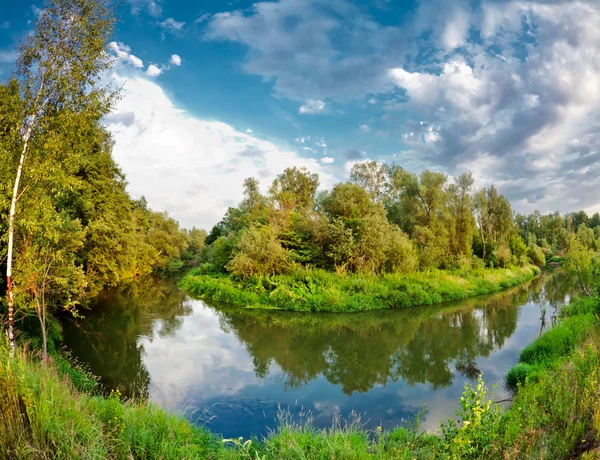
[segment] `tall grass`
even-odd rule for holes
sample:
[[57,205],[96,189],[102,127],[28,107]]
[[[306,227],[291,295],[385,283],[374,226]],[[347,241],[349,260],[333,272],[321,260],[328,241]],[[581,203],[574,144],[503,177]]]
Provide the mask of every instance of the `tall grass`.
[[408,275],[388,274],[380,276],[365,274],[336,274],[322,270],[299,270],[291,274],[262,278],[254,278],[244,282],[230,276],[201,274],[192,270],[179,284],[189,294],[210,301],[221,302],[243,307],[281,309],[299,311],[330,312],[350,312],[429,305],[462,300],[471,297],[493,293],[528,281],[540,273],[537,267],[530,266],[501,269],[482,269],[451,272],[439,270],[413,273]]
[[61,375],[62,363],[43,365],[25,350],[19,349],[14,357],[10,358],[6,342],[2,340],[0,344],[0,458],[119,459],[135,458],[146,459],[218,458],[223,447],[219,439],[205,430],[189,424],[185,419],[169,414],[152,404],[139,404],[121,401],[119,395],[115,393],[108,397],[94,396],[78,390],[66,375]]

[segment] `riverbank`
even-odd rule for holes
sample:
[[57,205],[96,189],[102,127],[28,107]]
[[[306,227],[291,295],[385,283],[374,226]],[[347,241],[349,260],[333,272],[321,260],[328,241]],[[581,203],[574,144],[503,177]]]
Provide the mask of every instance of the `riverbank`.
[[[558,324],[523,350],[520,363],[510,373],[526,364],[536,371],[521,373],[514,399],[508,409],[502,411],[482,382],[465,390],[456,420],[447,422],[435,433],[420,433],[417,426],[386,431],[364,429],[359,419],[336,422],[329,430],[317,430],[307,419],[296,423],[284,413],[276,431],[263,440],[234,440],[225,442],[205,429],[193,426],[180,417],[169,414],[155,405],[122,401],[118,394],[102,397],[94,394],[94,386],[76,370],[67,372],[60,360],[43,365],[31,354],[19,348],[14,359],[10,359],[5,341],[0,342],[0,458],[15,458],[32,456],[59,458],[263,458],[267,459],[362,458],[571,458],[598,448],[600,431],[600,395],[596,389],[600,377],[600,338],[596,317],[599,307],[598,299],[583,298],[562,309]],[[71,379],[79,373],[76,386]]]
[[540,273],[539,267],[531,266],[500,269],[479,269],[455,271],[435,270],[402,275],[398,274],[373,275],[367,274],[338,274],[320,270],[299,270],[291,274],[251,279],[245,282],[226,275],[201,274],[198,270],[193,270],[180,281],[181,288],[192,296],[205,300],[225,303],[239,307],[321,312],[352,312],[396,308],[403,308],[439,304],[497,292],[529,281]]

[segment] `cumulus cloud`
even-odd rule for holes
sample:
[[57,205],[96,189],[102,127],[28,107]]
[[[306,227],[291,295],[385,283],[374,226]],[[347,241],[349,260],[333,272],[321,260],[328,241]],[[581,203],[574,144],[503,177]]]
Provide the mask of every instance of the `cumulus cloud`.
[[201,120],[176,107],[157,84],[142,78],[120,78],[118,82],[123,88],[123,95],[112,117],[107,119],[107,124],[115,139],[114,156],[128,177],[129,191],[135,196],[145,195],[152,207],[159,210],[167,210],[184,225],[209,228],[220,219],[228,206],[234,205],[242,198],[242,184],[244,179],[250,176],[259,178],[265,188],[285,167],[292,166],[305,167],[320,174],[322,187],[330,187],[334,181],[331,176],[322,171],[319,160],[299,157],[295,152],[279,148],[271,142],[265,141],[220,122]]
[[[404,55],[401,51],[407,42],[401,28],[381,26],[363,14],[360,8],[344,0],[281,0],[254,3],[250,9],[215,14],[208,24],[206,35],[207,39],[235,41],[248,47],[248,52],[244,65],[246,71],[274,81],[275,90],[280,95],[298,101],[329,98],[339,100],[362,98],[365,94],[383,91],[388,84],[384,69],[402,63]],[[345,21],[350,16],[353,20]]]
[[336,160],[332,157],[324,157],[320,159],[321,162],[325,164],[330,164],[334,162]]
[[308,99],[304,105],[300,106],[299,111],[300,114],[316,114],[322,112],[325,108],[326,104],[320,100],[316,100]]
[[359,125],[359,131],[363,133],[366,133],[370,131],[372,129],[366,124],[363,124]]
[[180,66],[182,62],[181,58],[179,55],[175,54],[173,54],[170,59],[170,63],[176,66]]
[[143,68],[144,65],[142,60],[136,56],[131,53],[131,48],[123,43],[114,41],[109,43],[109,49],[111,49],[116,56],[120,62],[127,63],[132,65],[136,68]]
[[156,77],[162,74],[164,69],[157,66],[153,64],[150,64],[146,70],[146,74],[151,77]]
[[597,189],[600,185],[600,165],[597,160],[600,144],[597,133],[600,128],[600,33],[596,25],[600,23],[600,5],[596,2],[570,2],[555,0],[544,2],[486,2],[467,22],[480,33],[484,43],[466,42],[467,34],[457,34],[454,44],[449,40],[445,49],[462,46],[463,52],[437,55],[438,61],[422,69],[392,68],[389,73],[390,79],[407,93],[408,102],[398,106],[418,112],[427,122],[405,122],[403,140],[412,148],[412,155],[451,170],[472,169],[483,183],[494,183],[515,202],[517,209],[527,212],[537,208],[547,211],[557,208],[564,211],[572,209],[575,202],[583,208],[593,207],[598,200]]

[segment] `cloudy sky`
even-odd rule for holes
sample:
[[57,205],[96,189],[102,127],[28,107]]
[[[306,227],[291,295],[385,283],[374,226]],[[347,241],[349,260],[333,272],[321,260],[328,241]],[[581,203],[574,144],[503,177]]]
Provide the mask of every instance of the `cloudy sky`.
[[[185,226],[211,227],[240,197],[243,178],[257,176],[264,188],[288,165],[304,166],[320,174],[323,188],[346,178],[352,163],[369,159],[397,163],[414,172],[429,168],[453,175],[470,169],[481,187],[494,182],[520,212],[587,209],[600,211],[600,37],[600,1],[546,0],[528,1],[486,0],[377,0],[354,2],[347,0],[282,0],[254,3],[245,1],[123,0],[119,10],[120,22],[110,49],[117,62],[111,78],[122,88],[123,98],[106,122],[116,141],[114,155],[128,177],[132,196],[145,195],[153,208],[168,211]],[[14,63],[16,44],[30,29],[42,5],[19,1],[3,6],[0,16],[0,79],[8,78]]]

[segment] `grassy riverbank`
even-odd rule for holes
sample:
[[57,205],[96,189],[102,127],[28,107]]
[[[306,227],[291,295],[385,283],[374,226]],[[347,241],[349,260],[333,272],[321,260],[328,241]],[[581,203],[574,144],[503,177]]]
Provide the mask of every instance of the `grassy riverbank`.
[[457,301],[471,297],[493,293],[526,282],[540,273],[538,267],[528,266],[502,269],[484,269],[453,271],[434,270],[403,275],[397,274],[376,275],[368,274],[337,274],[321,270],[299,270],[291,274],[251,279],[244,282],[231,276],[203,274],[193,270],[182,279],[180,286],[189,294],[205,300],[220,302],[242,307],[323,312],[350,312],[440,304],[444,302]]
[[[600,379],[600,338],[596,318],[599,303],[597,299],[580,299],[565,308],[557,326],[544,334],[521,353],[521,362],[536,370],[523,375],[512,405],[505,411],[491,401],[483,382],[466,389],[455,421],[442,424],[439,432],[429,434],[410,428],[398,428],[389,432],[363,430],[359,419],[337,422],[328,430],[315,430],[307,420],[297,423],[283,415],[279,428],[264,440],[224,442],[217,436],[151,404],[122,402],[117,394],[102,398],[93,394],[94,385],[80,372],[66,369],[60,361],[43,365],[29,353],[19,349],[11,361],[5,341],[0,344],[0,458],[158,458],[171,459],[190,458],[307,459],[350,458],[544,458],[553,459],[574,457],[586,452],[589,459],[600,444],[600,395],[597,390]],[[79,375],[76,387],[70,378]]]

